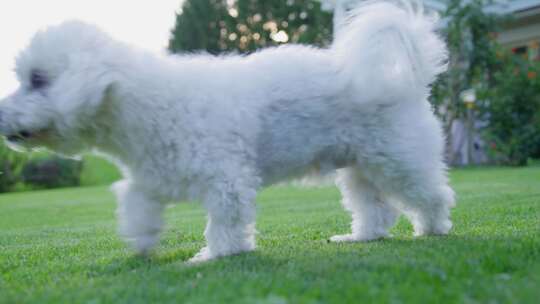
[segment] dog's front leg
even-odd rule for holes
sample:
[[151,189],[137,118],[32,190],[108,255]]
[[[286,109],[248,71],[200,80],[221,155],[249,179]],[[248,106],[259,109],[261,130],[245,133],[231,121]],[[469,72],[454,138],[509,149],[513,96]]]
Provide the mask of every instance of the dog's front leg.
[[256,210],[254,202],[257,191],[250,187],[241,187],[237,183],[228,181],[210,188],[203,201],[205,207],[208,211],[208,220],[205,234],[207,245],[189,261],[192,262],[200,262],[210,260],[218,257],[232,255],[244,252],[255,250],[255,222]]
[[129,180],[122,180],[114,184],[111,188],[116,195],[118,200],[118,206],[117,213],[119,221],[119,233],[139,254],[146,255],[150,250],[158,242],[161,229],[163,223],[162,218],[163,204],[151,198],[151,196],[141,190]]

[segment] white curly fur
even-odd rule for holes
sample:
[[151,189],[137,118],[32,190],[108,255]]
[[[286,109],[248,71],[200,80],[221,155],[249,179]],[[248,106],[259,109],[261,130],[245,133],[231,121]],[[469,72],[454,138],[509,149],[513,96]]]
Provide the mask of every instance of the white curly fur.
[[18,58],[16,71],[22,86],[0,104],[0,131],[10,143],[30,148],[43,146],[67,155],[92,150],[108,156],[122,169],[124,179],[113,186],[119,202],[120,233],[140,252],[146,252],[157,243],[164,205],[173,200],[193,199],[201,201],[208,211],[207,244],[192,260],[201,261],[255,249],[255,199],[258,188],[287,178],[298,177],[314,169],[326,172],[338,169],[338,185],[342,192],[344,207],[352,213],[352,234],[332,237],[333,241],[364,241],[385,237],[399,214],[403,213],[413,222],[416,235],[445,234],[450,230],[449,210],[454,201],[443,161],[443,137],[440,126],[427,101],[430,83],[444,70],[445,46],[434,32],[434,19],[412,9],[385,2],[369,2],[355,10],[333,45],[326,50],[297,45],[267,49],[248,56],[211,57],[206,55],[156,56],[112,40],[93,26],[77,22],[68,22],[36,34],[29,46]]

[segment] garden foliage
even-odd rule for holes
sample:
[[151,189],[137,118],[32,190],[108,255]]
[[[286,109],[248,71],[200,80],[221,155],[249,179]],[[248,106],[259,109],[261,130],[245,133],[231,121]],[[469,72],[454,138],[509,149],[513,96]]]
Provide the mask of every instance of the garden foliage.
[[[452,0],[444,14],[446,25],[442,31],[447,41],[450,55],[448,72],[434,85],[432,100],[435,109],[442,120],[451,145],[452,139],[450,130],[455,120],[466,120],[466,106],[460,97],[460,93],[468,89],[475,89],[478,98],[474,110],[474,120],[483,122],[485,126],[479,130],[487,143],[487,152],[493,163],[515,165],[525,165],[530,157],[538,156],[540,147],[540,85],[537,77],[540,66],[538,62],[531,61],[527,54],[520,55],[498,43],[498,34],[508,22],[512,22],[511,16],[494,15],[486,12],[484,8],[488,2],[480,0],[466,1]],[[449,154],[449,161],[452,162],[453,156]],[[532,49],[539,46],[531,45]]]
[[497,163],[515,165],[526,165],[529,158],[540,158],[540,80],[538,76],[540,72],[540,62],[532,62],[520,56],[505,54],[500,58],[501,62],[500,68],[493,75],[493,80],[495,84],[492,88],[485,90],[481,105],[481,117],[489,123],[484,132],[484,136],[489,144],[489,150],[492,160]]

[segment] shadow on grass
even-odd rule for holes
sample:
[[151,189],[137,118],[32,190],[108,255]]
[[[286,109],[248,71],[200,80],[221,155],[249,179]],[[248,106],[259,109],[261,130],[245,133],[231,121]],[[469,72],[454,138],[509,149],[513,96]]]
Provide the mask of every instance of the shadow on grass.
[[540,261],[540,240],[530,237],[494,236],[467,236],[449,235],[451,236],[414,238],[395,238],[363,243],[329,243],[325,240],[311,241],[289,244],[278,244],[262,241],[256,251],[223,258],[200,264],[189,264],[185,262],[195,254],[196,250],[175,250],[165,253],[156,252],[148,258],[134,255],[127,258],[116,258],[111,261],[93,265],[89,270],[89,277],[107,276],[113,276],[125,273],[152,273],[156,275],[162,272],[173,272],[181,275],[202,272],[271,273],[323,273],[329,270],[350,272],[358,269],[368,272],[389,269],[405,269],[430,272],[434,266],[449,271],[454,267],[464,272],[477,271],[496,274],[524,270]]

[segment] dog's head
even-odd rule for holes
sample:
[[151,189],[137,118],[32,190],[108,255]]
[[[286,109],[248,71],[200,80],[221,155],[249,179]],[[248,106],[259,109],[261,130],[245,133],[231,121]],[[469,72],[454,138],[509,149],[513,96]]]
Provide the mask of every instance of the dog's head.
[[5,136],[10,146],[21,146],[27,148],[46,147],[59,152],[69,154],[76,153],[85,148],[83,140],[113,84],[113,68],[108,66],[106,58],[112,47],[112,39],[92,26],[78,22],[67,22],[38,33],[33,38],[27,48],[21,52],[16,61],[16,72],[20,85],[18,90],[0,102],[0,134]]

